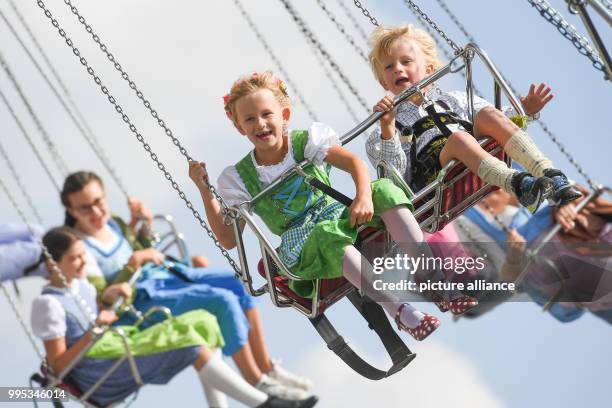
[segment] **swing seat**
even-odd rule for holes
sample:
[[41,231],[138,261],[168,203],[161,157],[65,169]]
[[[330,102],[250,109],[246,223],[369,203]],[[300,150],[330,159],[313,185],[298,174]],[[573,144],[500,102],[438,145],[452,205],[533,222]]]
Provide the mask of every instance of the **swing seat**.
[[[62,382],[58,383],[55,387],[67,392],[72,399],[78,400],[82,397],[83,393],[77,386],[65,378]],[[51,381],[48,375],[47,369],[42,364],[39,373],[32,374],[30,378],[30,383],[34,382],[38,384],[42,387],[46,387]],[[90,401],[83,402],[87,407],[96,408],[104,408],[103,406],[95,404]],[[52,400],[52,403],[55,408],[63,408],[64,406],[60,400]]]
[[[308,315],[310,322],[326,343],[328,348],[332,351],[357,373],[371,380],[379,380],[392,375],[400,371],[410,363],[416,356],[405,344],[394,330],[381,306],[362,295],[344,278],[315,280],[315,285],[320,285],[317,300],[303,298],[289,288],[289,279],[279,275],[278,268],[266,252],[270,274],[273,285],[273,296],[284,302],[283,306],[295,308]],[[369,364],[353,351],[325,315],[324,310],[346,296],[367,323],[369,328],[375,331],[392,361],[392,366],[386,370],[379,369]],[[372,228],[366,228],[359,232],[356,246],[368,257],[386,243],[386,231]],[[258,271],[262,277],[266,277],[263,257],[258,264]],[[365,245],[373,243],[380,245]]]
[[[320,285],[317,312],[314,317],[324,313],[326,309],[348,294],[354,288],[344,277],[332,279],[321,279],[314,282]],[[289,286],[289,279],[279,274],[279,268],[267,254],[268,262],[274,286],[278,293],[291,302],[294,302],[309,310],[313,310],[313,300],[299,296]],[[378,255],[370,248],[381,248],[385,241],[385,231],[368,227],[361,230],[358,234],[358,238],[355,246],[363,253],[365,257],[371,261],[373,257]],[[262,257],[258,264],[258,272],[265,280],[266,276],[264,262]]]

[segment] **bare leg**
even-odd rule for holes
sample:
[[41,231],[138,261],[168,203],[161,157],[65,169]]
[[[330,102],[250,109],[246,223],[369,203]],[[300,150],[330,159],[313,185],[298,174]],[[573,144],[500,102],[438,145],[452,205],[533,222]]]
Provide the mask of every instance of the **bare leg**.
[[205,268],[209,266],[209,262],[207,258],[203,256],[197,255],[191,257],[191,261],[194,267],[199,268]]
[[458,131],[451,135],[441,152],[440,157],[440,162],[442,166],[444,166],[453,159],[458,159],[463,163],[474,173],[478,173],[478,169],[482,161],[486,158],[491,156],[480,146],[478,142],[473,136],[466,132]]
[[481,138],[485,136],[491,137],[504,146],[514,133],[515,133],[521,129],[515,124],[500,111],[491,106],[482,109],[477,113],[474,122],[474,131],[476,138]]
[[249,384],[254,385],[258,384],[262,377],[262,373],[258,366],[254,357],[251,350],[250,344],[246,343],[242,348],[232,355],[232,357],[242,375]]
[[193,364],[194,368],[198,371],[200,371],[213,355],[213,353],[206,347],[202,346],[199,355],[197,359]]
[[470,171],[476,174],[487,183],[500,187],[508,192],[513,192],[512,183],[512,178],[517,171],[513,169],[508,168],[506,164],[484,150],[479,144],[476,139],[466,132],[460,131],[452,134],[442,150],[440,156],[440,162],[443,167],[452,159],[457,159],[464,163]]
[[263,373],[268,373],[272,368],[272,363],[266,346],[262,321],[259,313],[257,309],[253,308],[245,311],[248,320],[250,325],[249,336],[249,343],[256,363],[259,369]]
[[[343,276],[354,286],[361,291],[362,287],[362,282],[367,285],[373,284],[368,281],[368,276],[372,276],[371,272],[372,266],[364,259],[359,251],[354,246],[350,245],[346,247],[343,263]],[[400,307],[404,305],[402,309],[400,318],[403,324],[411,328],[417,327],[425,315],[421,312],[410,305],[409,303],[399,302],[396,295],[392,293],[384,291],[379,291],[378,295],[380,299],[376,302],[381,305],[390,316],[394,318]],[[369,271],[361,271],[362,265],[371,270]]]

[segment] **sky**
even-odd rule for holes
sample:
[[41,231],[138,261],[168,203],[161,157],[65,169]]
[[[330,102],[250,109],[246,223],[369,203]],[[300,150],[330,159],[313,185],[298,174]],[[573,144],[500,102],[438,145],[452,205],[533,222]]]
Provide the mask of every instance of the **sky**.
[[[321,406],[439,407],[445,405],[487,407],[600,407],[609,406],[612,396],[609,382],[611,327],[589,314],[570,324],[562,324],[530,303],[509,303],[474,321],[454,320],[441,313],[442,326],[430,339],[418,344],[402,335],[418,356],[409,367],[387,380],[372,382],[358,377],[329,352],[305,318],[295,311],[275,309],[268,298],[262,297],[258,304],[264,319],[270,351],[290,370],[312,377]],[[279,69],[241,16],[234,2],[125,0],[93,2],[73,1],[193,158],[206,162],[213,181],[226,166],[242,158],[251,147],[224,116],[222,98],[236,78],[253,70]],[[447,0],[448,5],[519,92],[526,93],[530,83],[544,81],[552,87],[555,97],[542,113],[543,120],[594,180],[612,186],[609,168],[610,134],[605,118],[610,115],[610,83],[524,0]],[[193,253],[204,254],[217,266],[225,262],[166,180],[33,0],[18,0],[17,5],[57,69],[131,195],[142,199],[157,213],[173,214]],[[260,0],[243,4],[283,67],[319,120],[344,133],[356,123],[280,0]],[[127,217],[125,198],[59,105],[4,23],[0,20],[0,52],[7,61],[39,119],[71,170],[93,169],[106,180],[111,209]],[[45,0],[47,6],[195,206],[201,209],[197,191],[188,179],[186,161],[84,31],[61,0]],[[313,0],[291,2],[333,61],[371,108],[384,94],[368,67]],[[4,107],[0,106],[0,142],[9,152],[24,186],[35,202],[47,228],[62,223],[62,210],[55,188]],[[4,298],[0,295],[0,386],[23,385],[40,364]],[[166,387],[149,386],[142,389],[133,407],[164,406],[176,402],[191,406],[206,406],[194,370],[185,370]],[[351,345],[384,366],[383,351],[344,300],[328,311]],[[41,136],[4,72],[0,72],[0,88],[8,97],[58,182],[62,181]],[[385,25],[416,21],[402,0],[361,2]],[[362,28],[370,33],[371,25],[348,0],[330,0],[325,3],[361,50],[367,45],[343,13],[337,1],[344,1]],[[585,181],[536,124],[529,133],[555,163],[577,181]],[[458,45],[467,41],[436,2],[430,0],[418,3]],[[21,280],[21,312],[29,317],[30,304],[44,282],[38,278]],[[307,128],[312,120],[304,106],[295,102],[291,127]],[[475,62],[475,83],[490,99],[493,82]],[[0,173],[31,218],[31,214],[4,163],[0,163]],[[345,98],[359,119],[365,119],[369,113],[341,83]],[[578,17],[569,14],[563,0],[549,1],[582,33],[586,33]],[[4,197],[0,199],[0,222],[19,220],[17,214]],[[0,0],[0,8],[32,47],[7,0]],[[346,195],[354,191],[348,176],[336,173],[333,179]],[[259,257],[255,240],[248,234],[246,240],[250,263],[254,266]],[[365,159],[364,138],[357,138],[348,148]],[[460,75],[441,81],[443,88],[462,89]],[[595,15],[603,39],[610,39],[610,29]],[[423,305],[425,311],[434,312],[430,305]]]

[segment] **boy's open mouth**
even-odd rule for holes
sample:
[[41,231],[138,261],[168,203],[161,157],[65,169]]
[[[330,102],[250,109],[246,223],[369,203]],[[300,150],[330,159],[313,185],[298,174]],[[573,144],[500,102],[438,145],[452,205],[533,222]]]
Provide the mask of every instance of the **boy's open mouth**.
[[409,79],[405,77],[401,77],[403,78],[399,78],[395,81],[395,85],[401,85],[405,83],[409,83]]
[[271,130],[267,130],[267,131],[260,132],[256,134],[256,137],[260,139],[264,139],[272,135],[273,132]]

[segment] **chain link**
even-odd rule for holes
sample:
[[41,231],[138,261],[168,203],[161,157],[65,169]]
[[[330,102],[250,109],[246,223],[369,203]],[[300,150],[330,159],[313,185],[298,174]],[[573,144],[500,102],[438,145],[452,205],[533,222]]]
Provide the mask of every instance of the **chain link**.
[[377,27],[379,26],[377,19],[372,16],[368,9],[365,8],[360,1],[356,0],[354,0],[354,5],[362,12],[365,17],[369,19],[372,24]]
[[[35,124],[42,137],[53,160],[55,166],[62,176],[66,176],[69,172],[68,168],[64,159],[59,153],[49,135],[43,126],[40,120],[29,103],[23,92],[21,87],[1,53],[0,54],[0,64],[6,73],[9,79],[18,93],[28,112]],[[5,18],[4,14],[0,12],[0,16]]]
[[451,39],[447,35],[425,12],[421,10],[419,6],[415,4],[412,0],[404,0],[404,3],[411,8],[429,25],[445,40],[448,45],[452,48],[456,55],[461,53],[462,49]]
[[567,39],[573,44],[580,54],[584,55],[590,59],[594,68],[605,73],[605,69],[602,61],[598,53],[590,46],[589,41],[578,33],[575,27],[567,22],[560,13],[555,10],[546,0],[527,0],[540,14],[542,17],[555,27]]
[[[81,15],[76,7],[72,4],[71,0],[64,0],[64,3],[69,7],[71,11],[94,41],[126,82],[153,117],[182,155],[189,161],[193,161],[193,159],[175,136],[172,131],[146,98],[143,92],[139,89],[134,81],[130,77],[113,54],[109,51],[107,45],[102,42],[100,36],[94,32],[92,26],[88,24],[85,18]],[[207,185],[214,197],[218,200],[222,207],[224,214],[231,217],[232,212],[219,194],[214,186],[207,181]]]
[[302,95],[297,86],[292,80],[281,62],[275,54],[253,21],[248,14],[239,0],[234,0],[234,3],[239,10],[241,14],[264,48],[272,60],[276,65],[280,72],[292,91],[306,110],[313,121],[318,121],[317,117],[310,106]]
[[20,325],[26,334],[35,351],[42,363],[46,370],[48,368],[45,356],[39,346],[36,338],[26,323],[25,319],[20,311],[14,298],[10,294],[7,289],[4,285],[2,281],[0,281],[0,288],[3,292],[8,300],[9,304],[15,315]]
[[333,59],[331,55],[327,52],[323,46],[296,11],[288,0],[280,0],[281,2],[289,13],[296,24],[309,43],[316,47],[326,62],[330,65],[332,70],[338,75],[366,112],[371,112],[364,98],[359,93],[337,63]]
[[592,191],[598,190],[598,183],[593,180],[584,170],[580,164],[579,164],[555,135],[554,133],[550,131],[546,123],[538,119],[536,121],[541,128],[550,139],[567,159],[570,163],[576,170],[585,180],[589,186]]
[[[3,12],[0,9],[0,14],[20,45],[27,55],[55,96],[59,100],[60,104],[67,113],[79,131],[118,186],[127,199],[129,196],[125,187],[118,175],[112,167],[108,158],[93,134],[90,127],[86,126],[88,131],[81,126],[81,122],[86,123],[82,115],[79,121],[50,80],[14,28],[6,18]],[[22,23],[26,29],[34,43],[43,55],[44,59],[50,67],[51,72],[55,75],[61,87],[68,96],[67,98],[71,103],[74,110],[76,106],[70,97],[68,91],[42,49],[21,15],[15,5],[11,2]]]
[[[2,99],[7,109],[31,148],[48,177],[58,193],[60,192],[60,187],[50,169],[47,165],[42,156],[23,125],[10,104],[3,91],[0,88],[0,99]],[[0,54],[0,62],[2,60]]]
[[[59,267],[44,244],[41,239],[38,239],[38,243],[41,247],[44,259],[51,270],[51,273],[55,273],[59,278],[63,286],[67,288],[69,293],[74,297],[78,307],[86,319],[95,326],[95,321],[96,317],[91,309],[87,306],[85,301],[79,294],[72,291],[69,286],[65,274]],[[32,238],[36,240],[36,235],[20,207],[2,179],[0,177],[0,186],[5,193],[12,205],[19,215],[21,219],[27,227]],[[46,364],[43,357],[43,364]]]
[[[80,51],[66,34],[65,30],[61,28],[58,21],[53,17],[51,12],[46,7],[42,0],[37,0],[37,4],[41,9],[76,57],[89,74],[118,114],[148,154],[179,196],[207,234],[210,237],[237,274],[240,274],[240,268],[232,258],[227,250],[221,246],[211,230],[169,172],[148,143],[144,139],[123,109],[112,95],[107,87],[103,84],[101,79],[83,56]],[[180,148],[184,156],[190,159],[185,150],[177,139],[173,137],[171,131],[168,129],[169,136],[176,140],[175,144]],[[143,97],[142,92],[138,91],[139,97],[150,109],[150,104]],[[154,117],[158,118],[156,111],[151,110],[152,114],[155,113]],[[163,124],[163,120],[157,119],[161,122],[160,126]],[[99,40],[97,35],[92,34]],[[92,31],[90,26],[88,32]],[[129,84],[134,84],[131,80]]]
[[336,0],[338,5],[339,5],[342,10],[362,39],[367,43],[368,39],[368,36],[365,31],[358,22],[355,17],[350,11],[349,9],[343,1],[344,0]]
[[325,61],[324,57],[314,45],[310,43],[308,43],[314,55],[317,60],[319,65],[323,70],[326,76],[330,82],[334,90],[347,110],[348,113],[355,122],[359,122],[360,120],[357,114],[353,108],[349,101],[342,91],[340,86]]
[[21,180],[19,174],[16,170],[9,156],[4,148],[0,142],[0,155],[2,155],[12,175],[15,180],[17,185],[26,201],[32,212],[36,220],[39,224],[43,224],[42,218],[36,207],[33,203],[33,200],[24,187],[25,185]]
[[[545,122],[540,119],[535,120],[549,138],[557,147],[570,163],[586,181],[591,189],[594,190],[597,188],[597,184],[583,169],[576,161],[554,133],[549,129]],[[443,0],[436,0],[440,6],[463,33],[470,42],[476,43],[476,40],[460,22]],[[520,95],[520,94],[508,79],[500,71],[500,74],[514,95]],[[480,92],[474,87],[477,94]]]
[[361,58],[366,62],[368,62],[368,58],[366,57],[365,53],[355,42],[351,35],[347,32],[342,24],[337,20],[333,14],[327,7],[322,0],[315,0],[319,6],[340,32]]

